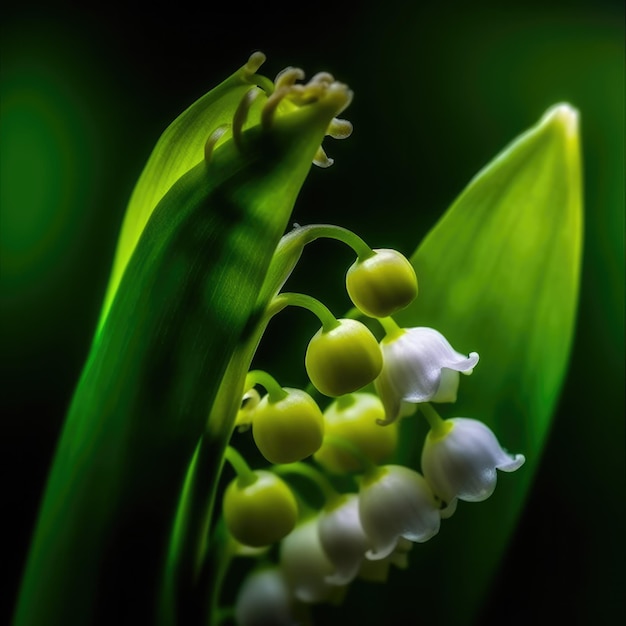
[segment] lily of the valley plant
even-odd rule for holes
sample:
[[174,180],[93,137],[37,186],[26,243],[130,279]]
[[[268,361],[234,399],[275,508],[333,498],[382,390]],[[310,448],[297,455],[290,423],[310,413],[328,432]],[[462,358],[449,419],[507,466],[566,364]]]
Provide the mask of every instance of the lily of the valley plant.
[[[287,67],[272,81],[257,73],[265,57],[256,52],[243,67],[181,114],[160,138],[133,192],[124,221],[100,321],[61,436],[36,527],[15,614],[15,626],[90,624],[204,625],[232,621],[239,625],[313,623],[319,606],[331,605],[339,623],[354,607],[349,593],[357,585],[384,586],[389,575],[414,576],[414,562],[420,567],[421,604],[434,607],[427,624],[461,610],[470,624],[504,549],[532,479],[566,367],[576,308],[582,226],[577,112],[567,103],[554,106],[477,176],[412,255],[380,246],[338,225],[318,224],[291,227],[294,204],[311,165],[329,167],[325,137],[346,138],[353,126],[341,117],[353,98],[352,90],[326,72],[306,80],[303,70]],[[329,237],[353,249],[354,264],[336,269],[345,276],[347,311],[338,316],[316,297],[289,289],[288,279],[304,248]],[[256,366],[255,355],[267,326],[290,306],[317,317],[320,325],[303,354],[285,344],[302,376],[302,388],[287,387],[272,373]],[[462,542],[447,521],[463,508],[468,527]],[[473,568],[460,589],[451,588],[452,569]],[[224,584],[237,574],[237,592],[229,594]],[[437,545],[423,558],[419,550],[426,541]],[[263,464],[245,457],[252,444]],[[491,499],[486,513],[473,503]],[[406,214],[397,222],[410,227]]]

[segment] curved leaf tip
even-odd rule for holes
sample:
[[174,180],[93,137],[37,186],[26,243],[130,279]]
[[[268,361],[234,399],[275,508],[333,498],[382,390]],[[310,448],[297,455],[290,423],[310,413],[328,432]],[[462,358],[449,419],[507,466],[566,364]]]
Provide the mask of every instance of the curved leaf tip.
[[568,103],[560,103],[554,105],[548,109],[542,118],[540,124],[547,124],[552,123],[559,124],[564,131],[567,137],[574,137],[578,135],[579,118],[579,114],[578,110]]

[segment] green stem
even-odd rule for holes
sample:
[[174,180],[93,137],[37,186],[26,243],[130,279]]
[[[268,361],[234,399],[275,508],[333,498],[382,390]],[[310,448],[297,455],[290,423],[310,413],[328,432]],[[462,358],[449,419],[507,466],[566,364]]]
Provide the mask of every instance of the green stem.
[[247,390],[256,384],[259,384],[265,388],[268,393],[268,398],[271,403],[275,403],[280,401],[287,397],[288,394],[269,373],[261,370],[254,370],[247,373],[245,386]]
[[430,403],[422,403],[418,405],[420,410],[428,422],[430,426],[433,437],[440,437],[446,434],[449,430],[450,424],[440,416]]
[[320,490],[327,504],[331,504],[342,497],[331,484],[327,477],[319,471],[310,465],[301,462],[289,463],[291,464],[276,465],[272,467],[272,471],[279,475],[290,474],[301,475],[312,481]]
[[229,445],[225,448],[224,457],[231,465],[236,472],[239,483],[243,486],[251,485],[257,480],[257,476],[251,469],[241,454],[236,449]]
[[212,563],[212,569],[210,578],[211,583],[208,593],[211,597],[208,626],[217,626],[226,618],[226,611],[220,607],[220,597],[223,583],[232,560],[234,554],[232,540],[225,528],[223,518],[216,526],[212,543],[215,547],[214,549],[219,553]]
[[297,306],[308,310],[318,317],[323,326],[323,332],[328,332],[339,326],[339,322],[329,309],[320,301],[313,297],[305,294],[285,292],[278,295],[274,298],[273,304],[281,310],[287,306]]
[[354,394],[349,393],[338,397],[335,402],[338,409],[344,410],[355,404],[356,400]]
[[340,241],[352,248],[357,255],[359,261],[363,261],[375,254],[374,252],[367,244],[364,240],[353,232],[345,228],[330,224],[316,224],[306,226],[301,228],[299,234],[305,241],[305,243],[309,243],[319,238],[328,238]]
[[378,322],[380,323],[384,330],[386,334],[385,339],[390,340],[394,339],[404,333],[404,330],[390,317],[383,318],[377,318]]
[[[219,549],[220,541],[210,541],[211,529],[217,522],[213,520],[217,488],[222,470],[224,451],[241,403],[241,398],[246,388],[245,381],[258,345],[271,319],[287,305],[285,301],[273,299],[273,288],[267,286],[259,300],[268,304],[262,305],[257,323],[251,326],[251,332],[236,349],[228,365],[207,422],[207,429],[200,448],[195,481],[197,487],[192,497],[195,514],[191,516],[182,556],[183,560],[190,559],[200,564],[189,583],[192,587],[188,604],[192,607],[190,613],[197,618],[191,623],[207,623],[221,585],[214,572],[228,568],[228,563],[224,563],[224,553]],[[215,480],[205,480],[207,475],[215,475]],[[214,552],[210,547],[218,548]],[[279,288],[278,283],[272,287]]]

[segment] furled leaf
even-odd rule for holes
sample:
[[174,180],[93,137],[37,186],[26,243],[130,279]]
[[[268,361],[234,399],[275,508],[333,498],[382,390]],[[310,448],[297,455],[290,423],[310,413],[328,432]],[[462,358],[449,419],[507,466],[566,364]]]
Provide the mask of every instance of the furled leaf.
[[[551,108],[534,128],[522,135],[475,177],[411,257],[420,282],[420,295],[410,307],[395,317],[402,326],[431,326],[442,332],[459,352],[478,351],[481,360],[471,377],[462,377],[457,404],[438,406],[442,417],[462,416],[478,419],[489,425],[508,450],[526,455],[526,464],[513,475],[501,474],[495,495],[479,505],[461,502],[455,515],[441,526],[441,540],[421,547],[414,560],[414,572],[436,572],[438,583],[428,587],[428,605],[433,607],[432,623],[469,625],[475,617],[523,507],[550,428],[550,424],[567,367],[577,308],[582,236],[582,201],[578,114],[570,105],[562,104]],[[419,421],[406,419],[406,435],[413,438],[412,462],[418,468],[422,437],[415,434]]]
[[[213,468],[217,469],[232,426],[222,415],[218,426],[207,428],[207,419],[233,351],[245,340],[249,319],[255,315],[265,277],[274,252],[288,222],[294,202],[333,117],[348,104],[352,93],[344,85],[329,82],[310,86],[304,102],[279,115],[275,106],[255,125],[218,146],[215,151],[175,181],[147,219],[95,341],[70,406],[48,482],[17,605],[16,626],[137,623],[154,625],[163,569],[177,507],[189,463],[206,429]],[[217,481],[217,470],[207,476],[207,482]],[[200,122],[202,141],[206,140],[206,128]]]
[[[106,294],[100,321],[101,326],[108,312],[124,271],[150,215],[164,195],[179,178],[203,159],[206,140],[215,129],[231,123],[233,116],[246,92],[256,85],[262,87],[268,95],[273,91],[273,84],[269,79],[255,73],[266,58],[261,52],[255,52],[247,63],[220,84],[196,101],[175,119],[161,135],[144,168],[131,195],[122,225],[111,276]],[[225,138],[232,132],[227,128]]]

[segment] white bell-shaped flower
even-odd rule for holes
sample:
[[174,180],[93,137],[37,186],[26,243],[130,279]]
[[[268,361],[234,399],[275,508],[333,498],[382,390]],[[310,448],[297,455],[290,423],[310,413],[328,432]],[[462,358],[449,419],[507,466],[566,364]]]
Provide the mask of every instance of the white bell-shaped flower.
[[334,574],[335,568],[327,556],[322,546],[318,531],[318,523],[319,517],[315,516],[299,525],[281,541],[280,550],[280,563],[284,576],[288,580],[294,596],[302,602],[311,603],[321,602],[329,598],[333,590],[333,586],[327,579]]
[[493,432],[482,422],[467,418],[453,418],[443,421],[447,428],[439,430],[436,434],[431,430],[426,438],[422,453],[422,470],[426,479],[437,496],[449,503],[456,499],[473,502],[483,501],[491,495],[496,487],[497,471],[512,472],[521,467],[526,460],[523,454],[510,455],[502,448]]
[[359,512],[362,526],[373,547],[365,553],[367,558],[375,560],[384,558],[393,552],[400,538],[404,538],[414,542],[422,543],[428,540],[439,532],[441,518],[438,504],[427,481],[417,472],[406,467],[397,465],[389,465],[379,468],[374,476],[365,478],[359,494]]
[[396,333],[388,334],[380,343],[383,354],[383,369],[374,384],[385,408],[386,418],[383,423],[391,423],[399,416],[403,402],[416,403],[431,402],[452,402],[456,401],[460,372],[467,375],[471,374],[479,359],[478,353],[472,352],[467,356],[455,351],[442,334],[426,326],[406,329],[399,329]]
[[323,512],[319,517],[318,528],[321,544],[327,556],[335,568],[335,572],[325,579],[330,583],[340,585],[348,584],[356,577],[367,550],[371,548],[371,544],[361,524],[359,512],[359,497],[355,494],[350,494],[344,498],[340,504],[329,511]]
[[235,618],[237,626],[291,626],[295,624],[292,614],[292,604],[288,585],[281,571],[275,567],[254,571],[248,575],[241,586],[235,602]]

